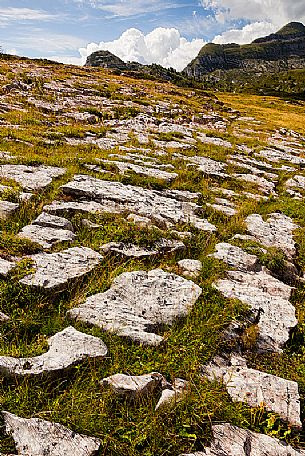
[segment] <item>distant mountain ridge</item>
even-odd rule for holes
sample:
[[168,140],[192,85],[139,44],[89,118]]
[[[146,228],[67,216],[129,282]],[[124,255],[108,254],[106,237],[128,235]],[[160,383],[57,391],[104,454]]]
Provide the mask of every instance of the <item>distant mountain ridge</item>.
[[237,69],[247,72],[257,73],[286,71],[294,69],[305,69],[305,26],[299,22],[291,22],[275,33],[265,37],[254,40],[251,44],[241,45],[233,43],[224,45],[209,43],[202,48],[197,57],[182,71],[186,76],[198,80],[203,79],[206,74],[219,70],[227,71]]

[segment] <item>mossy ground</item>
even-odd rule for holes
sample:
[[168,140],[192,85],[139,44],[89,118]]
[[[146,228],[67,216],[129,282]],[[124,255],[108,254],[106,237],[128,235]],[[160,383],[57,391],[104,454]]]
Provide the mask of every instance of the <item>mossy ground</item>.
[[[56,378],[0,379],[0,408],[24,417],[36,417],[59,422],[78,432],[98,437],[102,442],[100,455],[156,456],[173,455],[201,449],[210,440],[210,424],[224,421],[281,438],[305,448],[305,434],[297,433],[273,414],[232,402],[222,385],[202,380],[199,368],[223,348],[221,333],[234,320],[246,316],[247,310],[239,301],[224,299],[213,287],[213,282],[224,275],[227,266],[208,257],[217,242],[229,240],[235,233],[245,233],[244,218],[251,213],[267,214],[279,210],[292,217],[300,226],[297,236],[298,254],[297,262],[301,272],[305,266],[305,211],[303,202],[292,200],[279,187],[279,196],[260,203],[242,198],[237,201],[239,213],[231,219],[205,206],[205,202],[214,200],[209,187],[214,184],[237,191],[257,189],[251,185],[232,180],[222,181],[204,177],[202,173],[186,166],[184,161],[172,158],[180,177],[170,184],[132,174],[127,176],[91,173],[82,166],[109,154],[93,145],[68,146],[63,137],[82,138],[89,132],[104,136],[109,127],[104,125],[104,119],[134,117],[138,111],[117,107],[103,112],[89,105],[81,104],[79,110],[94,113],[99,121],[89,126],[66,118],[68,125],[59,125],[60,113],[51,113],[30,104],[25,96],[12,91],[11,103],[25,108],[27,112],[11,109],[0,114],[0,148],[16,156],[13,163],[54,165],[65,167],[68,172],[28,202],[22,202],[16,215],[0,224],[0,252],[3,257],[28,255],[39,251],[40,247],[15,235],[42,211],[44,205],[62,197],[60,186],[77,173],[88,173],[98,177],[151,188],[168,188],[202,192],[200,202],[204,208],[203,214],[219,228],[215,234],[202,233],[188,226],[179,227],[193,232],[193,238],[186,241],[186,252],[166,255],[144,260],[125,260],[119,257],[107,257],[98,269],[84,279],[70,285],[66,291],[51,295],[21,286],[17,281],[31,269],[31,261],[23,260],[9,278],[0,280],[0,310],[12,316],[11,321],[1,326],[0,355],[33,356],[44,352],[47,347],[46,338],[70,325],[65,312],[84,301],[87,296],[107,289],[117,275],[125,271],[158,268],[178,272],[177,259],[194,258],[203,261],[203,270],[197,281],[204,292],[186,319],[169,328],[159,328],[166,340],[157,348],[144,347],[76,322],[75,328],[102,338],[110,350],[106,360],[85,362]],[[230,119],[229,107],[239,110],[243,116],[253,116],[262,123],[253,127],[256,132],[238,137],[235,130],[249,127],[246,122],[231,121],[226,132],[205,131],[231,141],[233,145],[246,144],[258,150],[266,145],[271,132],[282,126],[305,134],[305,105],[289,105],[275,98],[263,98],[245,95],[218,95],[224,106],[198,90],[179,89],[175,86],[115,76],[103,71],[38,63],[18,68],[20,61],[0,61],[1,86],[17,79],[33,84],[30,95],[54,103],[61,97],[44,90],[43,84],[52,81],[62,82],[76,89],[91,89],[111,100],[132,101],[136,98],[139,107],[165,101],[181,107],[186,121],[193,115],[213,109]],[[190,381],[189,394],[172,409],[154,412],[156,398],[144,398],[135,403],[116,398],[99,386],[101,378],[120,372],[135,375],[158,371],[170,379],[181,377]],[[282,355],[259,355],[254,352],[255,330],[247,332],[245,343],[248,358],[252,366],[298,382],[303,409],[305,397],[305,287],[300,284],[294,296],[299,323]],[[169,232],[135,227],[124,216],[104,215],[88,216],[102,227],[90,230],[82,225],[80,215],[70,217],[78,237],[74,245],[88,246],[98,251],[102,244],[112,241],[126,241],[148,246],[161,237],[173,237]],[[198,143],[187,155],[203,155],[222,161],[234,150]],[[14,450],[13,444],[0,427],[0,450],[4,453]],[[265,260],[276,268],[281,258],[271,249]],[[124,85],[139,94],[135,97],[118,92]],[[139,146],[131,134],[129,145]],[[61,250],[65,245],[60,244],[51,251]],[[33,76],[33,67],[39,75]],[[163,135],[159,139],[171,140]]]

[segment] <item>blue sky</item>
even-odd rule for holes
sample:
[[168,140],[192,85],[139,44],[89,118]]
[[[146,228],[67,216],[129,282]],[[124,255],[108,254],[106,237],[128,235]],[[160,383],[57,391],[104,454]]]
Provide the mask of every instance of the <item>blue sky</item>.
[[[148,63],[153,59],[159,59],[161,63],[171,63],[180,58],[191,58],[206,41],[224,42],[229,41],[246,42],[275,30],[290,20],[305,20],[305,4],[304,0],[261,0],[102,0],[0,0],[0,44],[6,52],[33,57],[44,57],[77,63],[81,63],[79,48],[83,48],[82,52],[83,58],[93,49],[102,48],[109,48],[126,60],[131,57]],[[128,52],[123,49],[127,41],[129,45]],[[124,31],[123,40],[117,41]],[[135,33],[134,29],[141,31],[142,35]],[[178,33],[169,32],[174,27]],[[168,55],[175,50],[175,55]]]

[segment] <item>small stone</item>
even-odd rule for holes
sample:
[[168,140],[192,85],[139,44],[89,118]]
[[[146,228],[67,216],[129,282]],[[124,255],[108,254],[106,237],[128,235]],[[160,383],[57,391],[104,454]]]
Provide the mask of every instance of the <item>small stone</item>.
[[189,384],[190,383],[185,380],[179,378],[175,378],[172,385],[171,384],[171,388],[165,388],[162,392],[161,396],[154,410],[158,410],[159,408],[168,407],[175,404],[177,402],[182,399],[186,392],[189,385]]
[[184,259],[179,261],[178,262],[179,268],[181,269],[183,274],[190,276],[188,277],[196,278],[199,276],[202,269],[202,262],[198,260],[190,259]]
[[101,443],[98,439],[85,436],[70,430],[60,424],[51,422],[36,418],[28,419],[21,418],[3,410],[3,415],[7,434],[11,435],[15,442],[18,453],[23,456],[94,456],[99,449]]
[[81,222],[83,227],[90,229],[98,229],[102,227],[102,225],[98,224],[93,222],[88,219],[85,218],[84,220],[83,218]]
[[105,292],[88,297],[85,303],[76,308],[71,309],[68,313],[68,317],[100,327],[107,331],[113,332],[119,335],[147,345],[159,345],[164,338],[154,333],[162,324],[171,325],[179,318],[185,317],[199,297],[202,291],[200,287],[194,283],[174,274],[167,273],[160,269],[148,271],[136,271],[123,273],[115,279],[110,289]]
[[210,381],[217,379],[222,381],[234,402],[244,402],[253,407],[259,407],[263,404],[266,410],[276,413],[284,420],[293,426],[301,428],[302,424],[300,417],[300,400],[298,390],[298,383],[291,381],[253,369],[248,368],[245,359],[239,356],[231,355],[230,360],[217,357],[210,363],[204,367],[204,373]]
[[19,208],[19,204],[18,203],[14,203],[7,201],[0,201],[0,219],[6,219],[15,213],[15,211]]
[[143,217],[139,216],[136,214],[129,214],[129,217],[128,215],[127,220],[132,222],[138,226],[143,228],[148,227],[152,227],[153,225],[151,219],[150,219],[147,217]]
[[6,277],[9,273],[16,265],[16,263],[11,261],[10,261],[0,258],[0,276]]
[[78,331],[72,327],[69,327],[56,334],[48,339],[49,351],[41,355],[31,358],[16,358],[5,356],[0,356],[0,371],[2,375],[10,377],[32,375],[38,375],[56,373],[65,370],[87,358],[104,358],[107,353],[107,348],[101,339],[83,333]]
[[65,218],[56,216],[43,212],[31,223],[34,225],[39,225],[37,226],[47,227],[65,230],[68,230],[72,232],[74,231],[73,227],[71,222]]
[[152,394],[157,387],[160,386],[163,379],[162,375],[156,372],[152,373],[138,376],[133,376],[122,374],[116,374],[109,377],[105,378],[100,382],[103,387],[109,387],[115,394],[120,395],[127,396],[132,399],[145,395]]
[[34,262],[35,273],[29,275],[20,280],[20,283],[31,286],[49,289],[65,286],[68,282],[70,280],[78,278],[93,270],[99,264],[103,257],[98,253],[89,248],[83,247],[74,247],[63,251],[51,254],[45,253],[38,254],[31,257]]
[[40,244],[43,248],[47,249],[60,242],[64,242],[73,241],[76,239],[76,235],[71,231],[63,229],[58,229],[54,228],[41,226],[34,224],[23,227],[17,237],[28,239],[35,243]]

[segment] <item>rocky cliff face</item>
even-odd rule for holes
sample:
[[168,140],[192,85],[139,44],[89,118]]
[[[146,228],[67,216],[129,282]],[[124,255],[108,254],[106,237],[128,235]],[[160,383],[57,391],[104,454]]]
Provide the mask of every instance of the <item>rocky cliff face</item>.
[[271,72],[286,71],[292,69],[305,69],[305,26],[300,23],[290,23],[277,32],[266,37],[260,38],[247,45],[229,44],[221,45],[210,43],[203,47],[196,58],[187,66],[183,73],[188,76],[200,80],[203,75],[219,70],[225,70],[240,69],[246,72],[262,72],[266,71]]

